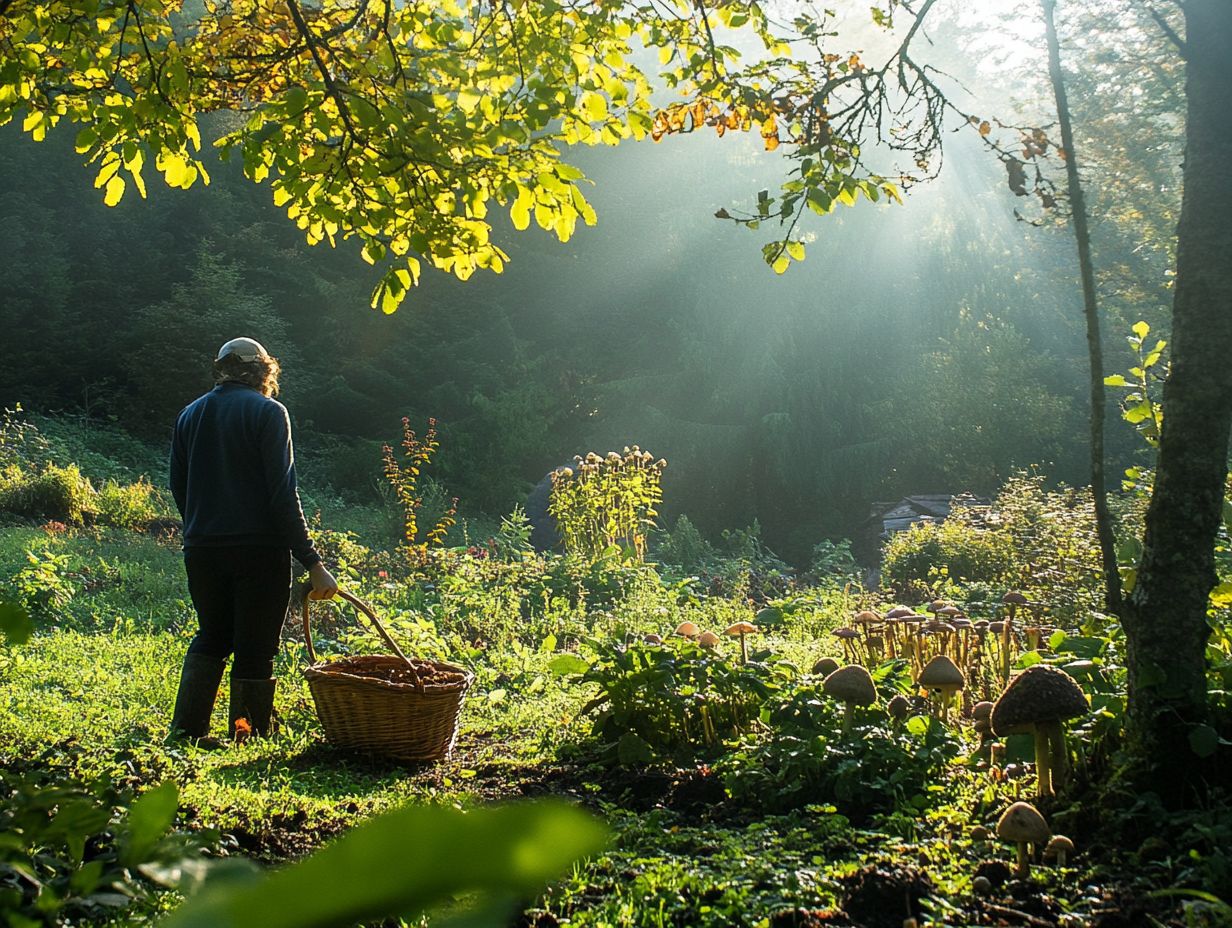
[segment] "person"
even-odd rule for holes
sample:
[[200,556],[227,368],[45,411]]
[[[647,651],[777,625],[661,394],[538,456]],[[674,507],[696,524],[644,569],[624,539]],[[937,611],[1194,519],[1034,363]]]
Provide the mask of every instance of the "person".
[[199,623],[183,663],[171,726],[172,740],[189,740],[207,748],[221,745],[208,737],[210,721],[228,656],[232,656],[228,731],[262,736],[270,733],[275,689],[272,667],[291,593],[291,555],[309,571],[313,598],[326,599],[337,593],[337,583],[323,563],[310,538],[298,493],[290,421],[286,408],[276,400],[280,365],[258,341],[238,337],[223,344],[214,363],[214,388],[184,408],[176,421],[170,456],[170,486],[183,521],[184,558],[189,591]]

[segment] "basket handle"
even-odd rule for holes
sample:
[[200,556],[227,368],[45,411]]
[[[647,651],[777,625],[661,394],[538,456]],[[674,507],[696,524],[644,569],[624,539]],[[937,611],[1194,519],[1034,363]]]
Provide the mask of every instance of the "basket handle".
[[[384,627],[370,606],[345,590],[339,589],[336,595],[349,603],[369,620],[382,639],[389,647],[407,666],[415,680],[415,685],[420,685],[415,668]],[[300,589],[304,638],[311,664],[318,663],[311,635],[309,603],[313,585],[309,583],[304,583]]]

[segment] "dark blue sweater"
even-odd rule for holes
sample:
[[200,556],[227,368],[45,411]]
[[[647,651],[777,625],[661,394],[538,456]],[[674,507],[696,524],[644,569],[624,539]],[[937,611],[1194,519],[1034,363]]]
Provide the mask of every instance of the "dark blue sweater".
[[289,416],[284,406],[247,385],[227,381],[187,406],[178,416],[171,450],[170,469],[171,490],[184,521],[184,547],[222,547],[254,545],[289,548],[296,559],[307,568],[321,560],[310,539],[298,494]]

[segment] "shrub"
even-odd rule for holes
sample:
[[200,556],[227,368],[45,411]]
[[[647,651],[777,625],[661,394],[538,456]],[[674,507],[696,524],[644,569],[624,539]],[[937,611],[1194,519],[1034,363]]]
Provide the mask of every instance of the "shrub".
[[0,484],[0,510],[28,518],[44,520],[51,519],[74,525],[82,525],[97,513],[98,495],[89,480],[82,475],[75,464],[64,467],[49,465],[39,473],[24,473]]
[[769,735],[746,738],[714,765],[733,799],[764,810],[784,810],[817,803],[832,803],[844,814],[855,818],[905,807],[923,808],[929,805],[930,787],[936,783],[946,764],[959,753],[960,744],[939,722],[916,716],[903,724],[892,724],[882,709],[876,707],[856,711],[857,726],[846,734],[842,734],[842,706],[822,692],[820,685],[803,685],[768,707]]
[[98,492],[96,522],[127,529],[142,529],[157,519],[171,516],[171,509],[161,491],[143,478],[133,484],[123,484],[113,480],[106,481]]
[[687,516],[680,515],[672,529],[659,535],[656,554],[659,560],[686,572],[699,572],[708,567],[717,559],[718,555],[713,546],[702,536],[700,532]]
[[723,743],[759,728],[763,704],[780,690],[792,677],[796,669],[784,661],[751,659],[747,664],[733,662],[688,640],[674,637],[663,644],[634,643],[626,647],[593,640],[589,643],[595,659],[589,664],[573,655],[561,655],[557,672],[582,672],[581,682],[597,685],[600,693],[581,710],[592,718],[592,733],[600,745],[600,757],[625,765],[668,760],[684,761],[696,756],[715,755]]
[[922,585],[932,590],[947,578],[960,583],[981,583],[993,585],[1008,583],[1016,571],[1015,553],[1011,537],[1005,532],[980,529],[955,516],[943,523],[918,523],[892,537],[886,545],[882,570],[883,584],[903,594]]
[[617,549],[630,559],[643,560],[646,552],[646,531],[657,515],[656,507],[662,498],[661,478],[666,462],[635,446],[621,453],[613,451],[604,456],[591,452],[584,457],[576,457],[574,467],[562,467],[553,472],[549,511],[555,520],[566,553],[592,560],[605,557],[610,550]]

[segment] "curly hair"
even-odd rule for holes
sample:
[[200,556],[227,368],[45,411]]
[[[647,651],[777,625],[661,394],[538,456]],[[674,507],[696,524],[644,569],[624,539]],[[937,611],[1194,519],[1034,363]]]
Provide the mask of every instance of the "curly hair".
[[267,397],[277,396],[279,392],[279,377],[281,370],[278,360],[270,356],[248,362],[239,360],[232,354],[214,362],[213,369],[215,385],[227,382],[240,382],[258,390]]

